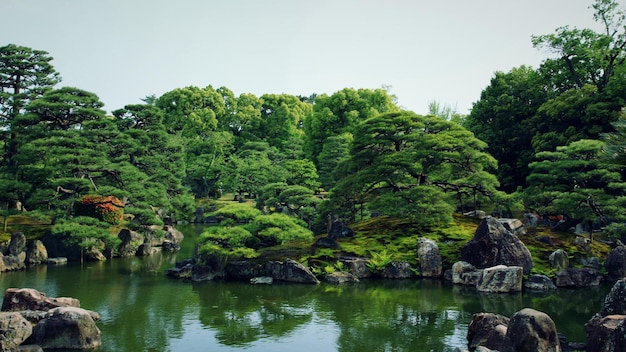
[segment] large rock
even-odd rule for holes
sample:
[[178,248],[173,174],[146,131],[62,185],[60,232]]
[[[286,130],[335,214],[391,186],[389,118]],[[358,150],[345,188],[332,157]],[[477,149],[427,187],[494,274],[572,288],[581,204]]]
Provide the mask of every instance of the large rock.
[[371,271],[368,266],[369,259],[365,258],[353,257],[343,257],[339,259],[345,266],[351,274],[353,274],[356,278],[361,279],[371,277],[373,273]]
[[31,336],[33,328],[31,323],[18,312],[0,312],[0,351],[15,351],[19,345],[21,345],[27,338]]
[[500,351],[505,352],[534,352],[538,351],[547,352],[560,352],[561,348],[559,339],[554,321],[545,313],[529,308],[525,308],[513,315],[510,320],[505,338],[505,343],[503,347]]
[[286,259],[284,262],[274,261],[270,261],[265,264],[266,272],[275,280],[299,283],[319,284],[320,282],[310,270],[303,265],[290,259]]
[[26,239],[25,235],[21,232],[16,232],[11,235],[11,239],[9,245],[8,252],[7,254],[16,256],[23,252],[25,252],[26,248]]
[[26,267],[25,263],[26,257],[26,252],[23,251],[16,255],[9,254],[7,255],[3,255],[0,252],[0,271],[11,271],[24,269]]
[[61,307],[80,307],[80,301],[74,298],[64,297],[54,298],[50,297],[46,297],[45,293],[39,291],[31,288],[8,288],[5,293],[1,309],[3,311],[25,311],[29,310],[34,311],[47,311],[54,308]]
[[556,287],[573,288],[577,288],[597,286],[599,285],[602,279],[602,275],[597,270],[589,268],[567,268],[560,271],[556,274]]
[[529,274],[533,266],[532,257],[528,249],[520,239],[509,231],[494,217],[487,216],[480,223],[473,238],[465,246],[461,248],[461,260],[469,263],[478,268],[492,267],[497,265],[516,266],[522,267],[524,274]]
[[557,272],[561,270],[569,267],[569,258],[567,253],[562,249],[557,249],[556,251],[552,252],[549,256],[549,261],[551,268],[556,269]]
[[442,259],[436,242],[430,239],[424,238],[420,238],[418,241],[418,257],[420,269],[420,273],[422,277],[437,278],[442,276]]
[[556,289],[556,285],[554,283],[548,276],[535,274],[528,277],[528,279],[524,281],[523,286],[526,289],[536,291],[547,291]]
[[118,235],[118,237],[122,242],[118,245],[117,252],[118,256],[123,257],[130,257],[135,256],[139,247],[143,242],[143,235],[139,234],[138,232],[127,229],[122,229]]
[[587,332],[587,352],[621,352],[626,351],[626,315],[609,315],[592,321],[593,322],[585,325]]
[[184,238],[184,234],[179,230],[170,225],[166,225],[162,228],[165,233],[165,237],[164,235],[165,240],[178,244],[182,242]]
[[626,316],[626,279],[619,279],[613,286],[610,292],[606,295],[602,309],[591,318],[585,325],[585,329],[588,342],[588,346],[587,351],[604,351],[609,352],[626,350],[624,343],[626,336],[625,322]]
[[334,272],[325,276],[326,283],[327,282],[331,284],[341,284],[359,282],[358,278],[352,274],[348,272],[343,272],[337,271],[339,272]]
[[522,290],[523,269],[518,266],[513,266],[509,267],[502,265],[484,269],[481,276],[478,281],[476,286],[478,291],[482,292],[499,293],[518,292]]
[[380,274],[382,278],[391,279],[407,279],[416,277],[416,275],[412,269],[410,263],[401,261],[395,261],[390,263],[384,267]]
[[84,309],[75,307],[58,307],[48,311],[46,318],[39,321],[33,330],[32,335],[26,342],[41,346],[44,349],[93,349],[101,346],[101,339],[100,332],[90,312]]
[[26,258],[25,260],[26,264],[31,265],[37,264],[44,263],[48,260],[48,254],[46,248],[40,240],[36,240],[31,242],[27,245],[26,252]]
[[240,281],[247,281],[255,277],[259,277],[266,276],[266,270],[264,265],[256,262],[248,261],[233,261],[227,263],[225,269],[225,274],[227,279],[231,281],[235,280]]
[[518,236],[525,235],[526,231],[523,223],[521,220],[512,218],[498,218],[497,220],[509,231],[515,235]]
[[605,261],[605,268],[607,272],[607,279],[611,281],[616,281],[626,276],[626,248],[621,245],[611,250]]
[[352,237],[354,236],[354,231],[350,228],[342,223],[343,222],[335,221],[331,224],[328,236],[329,237],[333,239]]
[[453,264],[452,269],[452,282],[455,284],[475,286],[482,275],[482,270],[477,270],[472,264],[462,261],[460,261]]
[[470,350],[474,350],[481,346],[493,350],[501,350],[503,347],[508,326],[510,319],[504,316],[491,313],[477,313],[472,315],[472,319],[469,324],[467,334],[468,346]]

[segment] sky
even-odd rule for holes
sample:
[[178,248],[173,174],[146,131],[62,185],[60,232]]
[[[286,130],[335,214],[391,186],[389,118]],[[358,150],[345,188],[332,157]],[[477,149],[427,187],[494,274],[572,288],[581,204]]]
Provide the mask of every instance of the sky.
[[385,87],[396,96],[400,106],[420,114],[427,114],[429,103],[435,102],[466,115],[497,71],[507,72],[522,65],[536,67],[552,53],[532,47],[531,36],[554,33],[557,28],[565,25],[600,30],[593,20],[592,0],[280,0],[0,0],[3,26],[0,35],[0,46],[14,44],[47,51],[54,59],[52,63],[63,79],[59,86],[76,87],[97,94],[109,112],[131,104],[142,103],[142,98],[189,86],[230,88],[236,95],[244,93],[310,95],[314,93],[330,95],[344,88],[373,89]]

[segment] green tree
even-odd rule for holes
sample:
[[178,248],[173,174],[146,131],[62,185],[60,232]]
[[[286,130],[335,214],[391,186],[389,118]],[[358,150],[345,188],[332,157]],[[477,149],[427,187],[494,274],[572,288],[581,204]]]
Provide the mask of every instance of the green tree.
[[403,112],[383,114],[363,121],[355,130],[350,159],[345,163],[344,176],[331,193],[331,201],[350,202],[354,205],[368,203],[372,206],[383,207],[376,209],[388,215],[413,218],[423,226],[450,221],[452,213],[456,207],[452,205],[456,199],[461,209],[469,198],[476,206],[481,197],[494,198],[497,194],[497,179],[487,171],[496,168],[496,161],[484,151],[486,144],[459,125],[433,116],[421,116],[404,110]]
[[558,147],[553,152],[542,152],[537,154],[538,161],[530,164],[531,173],[528,178],[528,186],[523,193],[523,197],[525,204],[528,208],[541,214],[552,215],[565,215],[574,224],[582,222],[588,224],[594,222],[608,223],[617,220],[624,221],[626,214],[623,210],[626,192],[626,185],[621,180],[620,174],[614,168],[602,163],[601,159],[604,143],[598,140],[578,140],[567,145]]
[[306,157],[319,167],[319,157],[327,138],[345,133],[351,133],[354,127],[363,120],[384,113],[399,111],[399,107],[395,103],[395,98],[384,89],[360,89],[346,88],[329,96],[325,94],[316,96],[312,115],[304,123],[305,139],[304,146]]
[[32,101],[40,97],[60,81],[60,77],[51,64],[52,58],[47,52],[10,44],[0,48],[0,139],[4,145],[4,151],[1,165],[7,166],[11,169],[15,167],[12,158],[18,151],[17,135],[12,127],[15,119],[23,113],[26,106]]
[[203,135],[216,129],[219,120],[226,112],[226,108],[223,95],[211,86],[204,88],[200,88],[192,86],[184,88],[178,88],[164,94],[156,100],[155,105],[164,111],[164,118],[163,122],[168,133],[180,133],[184,136],[192,136]]
[[349,152],[350,144],[352,141],[352,135],[348,133],[345,133],[340,135],[328,137],[325,142],[318,157],[318,168],[319,180],[323,188],[327,190],[332,188],[342,176],[337,172],[339,164],[349,157]]
[[301,149],[303,132],[302,127],[303,123],[312,112],[312,105],[303,102],[295,96],[286,94],[266,94],[261,97],[261,120],[259,136],[271,146],[278,148],[282,153],[291,153],[297,156]]
[[[538,72],[527,66],[521,66],[506,73],[502,72],[496,72],[488,87],[483,90],[479,101],[475,103],[471,112],[464,121],[463,126],[474,133],[476,137],[488,143],[487,152],[493,156],[498,162],[497,176],[503,190],[510,193],[521,187],[525,186],[525,180],[529,172],[527,166],[532,160],[534,153],[531,142],[535,133],[540,128],[529,121],[549,97],[549,93],[545,88],[546,83]],[[542,123],[541,119],[535,123]]]

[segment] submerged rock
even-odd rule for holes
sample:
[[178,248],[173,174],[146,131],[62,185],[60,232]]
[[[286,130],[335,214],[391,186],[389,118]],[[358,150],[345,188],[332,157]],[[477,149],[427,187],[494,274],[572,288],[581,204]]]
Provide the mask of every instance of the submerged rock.
[[437,278],[442,276],[442,259],[436,242],[430,239],[424,238],[420,238],[418,241],[418,257],[420,269],[420,274],[422,277]]

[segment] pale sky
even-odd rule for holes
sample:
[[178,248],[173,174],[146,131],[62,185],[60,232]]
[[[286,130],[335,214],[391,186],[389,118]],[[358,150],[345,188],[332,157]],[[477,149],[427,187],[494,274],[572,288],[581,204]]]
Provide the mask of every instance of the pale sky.
[[111,111],[129,104],[141,103],[141,98],[188,86],[229,87],[235,94],[250,93],[260,96],[266,93],[284,93],[296,95],[331,94],[344,88],[380,88],[388,85],[401,106],[420,114],[428,113],[428,102],[436,101],[466,115],[497,71],[507,71],[522,65],[536,67],[550,54],[531,47],[531,35],[550,34],[558,27],[568,25],[580,28],[600,28],[592,19],[591,0],[284,0],[0,0],[2,19],[0,47],[10,43],[47,51],[54,59],[52,63],[63,79],[59,86],[72,86],[95,93],[105,104],[105,110]]

